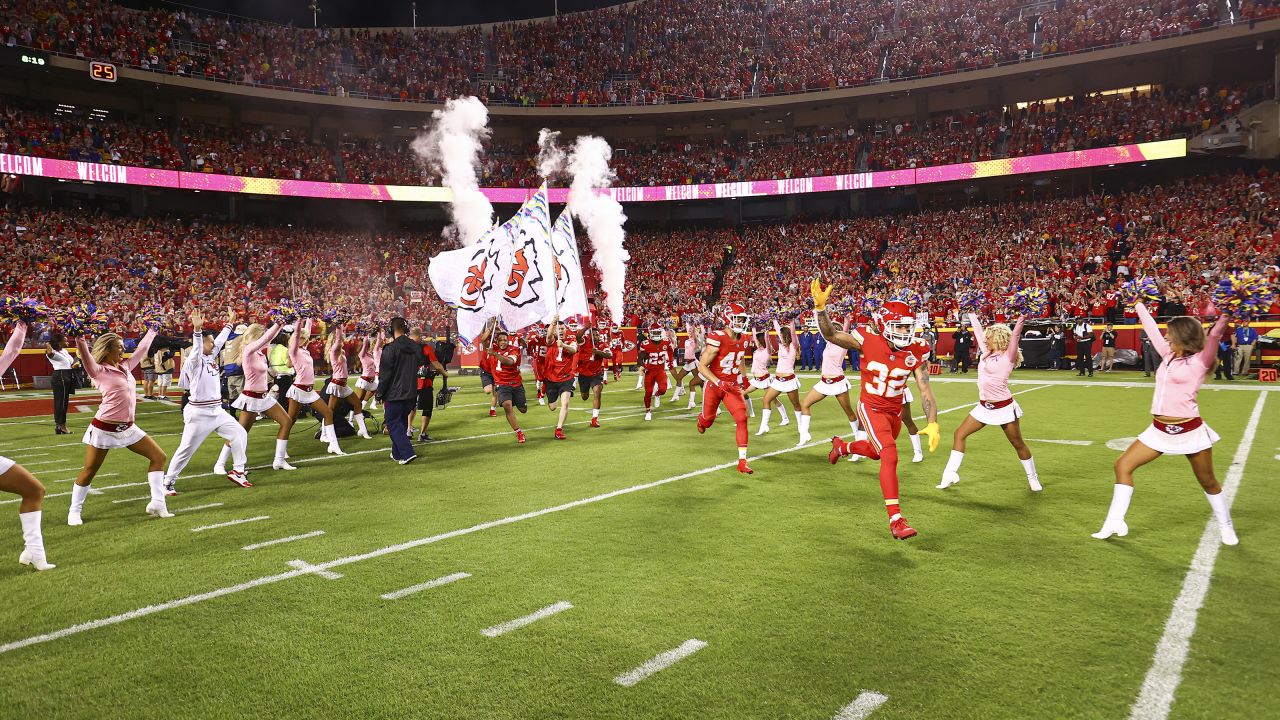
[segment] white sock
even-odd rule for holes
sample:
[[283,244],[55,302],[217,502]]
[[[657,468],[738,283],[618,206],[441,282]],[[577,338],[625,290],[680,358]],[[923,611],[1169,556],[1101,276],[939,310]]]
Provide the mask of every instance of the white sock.
[[778,411],[784,423],[788,420],[788,414],[786,409],[784,405],[779,401],[778,407]]
[[594,418],[598,418],[599,416],[600,410],[598,409],[594,409],[593,407],[592,413],[592,417]]
[[772,411],[770,409],[766,408],[761,411],[761,417],[760,428],[768,427]]
[[964,458],[964,453],[953,449],[950,453],[948,461],[944,470],[944,473],[951,473],[958,472]]
[[42,511],[38,510],[19,514],[25,548],[30,551],[32,555],[43,560],[45,556],[41,527],[42,519]]
[[1108,525],[1116,521],[1124,521],[1134,490],[1133,486],[1118,483],[1114,485],[1113,498],[1110,505],[1104,525]]
[[849,423],[851,428],[851,432],[852,432],[856,435],[860,428],[859,423],[855,420],[851,420]]
[[922,454],[921,441],[918,434],[910,434],[909,438],[913,451],[914,455],[918,456]]
[[148,482],[150,489],[152,501],[164,502],[165,497],[164,492],[164,471],[149,471],[147,475]]
[[854,432],[855,442],[859,442],[867,440],[868,436],[866,432],[860,429]]
[[89,493],[89,486],[81,486],[73,484],[72,489],[72,498],[70,508],[70,512],[79,513],[81,512],[86,499]]
[[1220,492],[1219,494],[1213,495],[1205,493],[1207,499],[1218,521],[1220,527],[1227,527],[1232,526],[1232,521],[1229,508],[1226,503],[1225,493]]
[[800,414],[798,421],[798,433],[803,436],[808,434],[811,419],[811,415]]
[[231,455],[231,447],[224,444],[221,449],[219,455],[216,465],[218,466],[225,467],[226,463]]
[[368,434],[365,417],[364,418],[363,412],[359,414],[355,415],[355,421],[358,429],[360,433],[364,434]]
[[738,448],[739,454],[739,460],[745,460],[747,456],[747,448],[743,447]]
[[1030,458],[1025,460],[1020,460],[1021,463],[1028,478],[1038,478],[1038,474],[1035,465],[1034,458]]
[[745,399],[749,414],[750,417],[755,417],[756,413],[754,407],[753,400],[749,397]]
[[277,439],[276,442],[275,459],[284,460],[287,454],[288,439]]

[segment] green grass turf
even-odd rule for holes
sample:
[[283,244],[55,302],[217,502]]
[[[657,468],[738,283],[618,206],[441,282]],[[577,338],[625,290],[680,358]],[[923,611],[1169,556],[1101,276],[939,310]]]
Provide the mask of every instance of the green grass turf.
[[[889,696],[872,718],[1122,718],[1129,713],[1210,511],[1182,458],[1163,458],[1140,473],[1126,539],[1093,541],[1111,496],[1112,439],[1136,436],[1147,424],[1150,389],[1077,385],[1067,373],[1018,372],[1014,380],[1067,380],[1068,386],[1017,385],[1027,438],[1091,440],[1087,447],[1032,442],[1045,492],[1031,494],[1012,450],[995,428],[971,438],[960,484],[944,492],[934,489],[964,407],[942,415],[944,442],[924,463],[902,465],[903,512],[922,534],[906,543],[890,539],[873,463],[828,465],[821,446],[758,459],[751,478],[724,469],[336,568],[339,581],[306,575],[0,654],[8,680],[0,694],[0,716],[20,718],[809,718],[828,719],[866,688]],[[171,509],[223,503],[164,521],[143,516],[145,502],[111,503],[146,494],[146,487],[104,488],[145,479],[143,459],[113,451],[80,528],[64,526],[67,496],[45,501],[45,538],[55,571],[36,574],[10,561],[0,565],[0,644],[287,571],[290,559],[319,563],[733,462],[732,423],[726,414],[706,436],[698,436],[680,401],[644,424],[630,375],[606,394],[604,428],[587,428],[588,413],[574,410],[567,443],[551,439],[552,414],[534,405],[525,420],[531,441],[520,448],[509,435],[459,440],[506,429],[502,418],[490,419],[472,379],[432,424],[432,435],[449,442],[420,447],[420,462],[403,468],[386,459],[387,439],[344,439],[345,450],[378,452],[298,464],[298,472],[254,471],[251,491],[214,477],[183,479]],[[1280,635],[1280,530],[1274,523],[1280,397],[1266,405],[1234,511],[1242,545],[1223,549],[1173,708],[1174,718],[1276,717]],[[0,453],[29,461],[52,493],[66,492],[84,449],[45,425],[0,420]],[[1224,477],[1258,394],[1207,389],[1200,394],[1205,417],[1222,436],[1214,461]],[[693,637],[709,647],[632,687],[619,687],[611,679]],[[139,421],[171,453],[182,425],[178,410],[145,402]],[[562,600],[574,608],[496,639],[479,631]],[[752,455],[791,448],[795,430],[775,420],[772,434],[752,440]],[[814,437],[849,431],[833,400],[815,409]],[[250,465],[269,463],[275,425],[265,421],[250,437]],[[394,601],[378,596],[457,571],[472,577]],[[975,401],[973,383],[935,383],[943,410]],[[294,461],[322,457],[304,422],[290,445]],[[250,551],[243,545],[320,529],[325,536]],[[266,514],[271,519],[193,534],[191,527]],[[208,473],[217,449],[209,442],[187,472]],[[9,521],[4,553],[20,550],[17,522]],[[1128,372],[1093,380],[1142,381]],[[71,421],[78,434],[88,414]]]

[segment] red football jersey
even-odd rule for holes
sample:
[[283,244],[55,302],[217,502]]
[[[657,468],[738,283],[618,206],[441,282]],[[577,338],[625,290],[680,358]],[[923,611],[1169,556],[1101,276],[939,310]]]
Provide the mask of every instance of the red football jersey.
[[577,365],[577,371],[579,375],[586,376],[600,375],[604,371],[602,359],[594,356],[597,346],[595,342],[595,333],[588,330],[578,342]]
[[867,328],[854,329],[851,333],[861,344],[861,381],[860,402],[870,408],[895,413],[901,412],[905,390],[914,370],[927,362],[929,351],[927,344],[919,342],[902,349],[895,348],[882,336]]
[[522,384],[522,379],[519,366],[521,354],[520,349],[515,345],[509,343],[505,349],[494,348],[495,353],[515,360],[515,365],[505,365],[492,358],[495,368],[492,373],[497,385],[510,386],[518,386]]
[[645,356],[644,362],[646,369],[651,370],[666,368],[671,365],[674,351],[670,343],[665,341],[657,342],[648,339],[640,345],[640,353]]
[[[577,371],[577,354],[568,352],[560,348],[558,344],[548,348],[543,372],[545,379],[555,382],[562,382],[572,379]],[[574,337],[570,334],[564,339],[567,344],[575,344]]]
[[720,380],[737,384],[741,383],[742,378],[741,367],[744,351],[742,343],[745,338],[734,339],[726,330],[711,332],[706,339],[706,346],[716,348],[716,354],[710,367],[714,375]]

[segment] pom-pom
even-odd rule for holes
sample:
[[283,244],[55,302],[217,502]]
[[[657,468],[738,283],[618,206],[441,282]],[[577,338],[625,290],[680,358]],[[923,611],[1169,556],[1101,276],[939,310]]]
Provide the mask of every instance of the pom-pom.
[[863,315],[870,317],[878,313],[885,303],[881,297],[874,295],[868,295],[862,302],[860,308]]
[[326,325],[330,327],[344,326],[350,321],[352,314],[345,308],[339,305],[327,307],[321,314],[321,318]]
[[987,304],[987,296],[985,291],[976,289],[967,289],[960,292],[957,296],[957,303],[961,312],[966,313],[978,313]]
[[1133,307],[1140,302],[1147,303],[1159,300],[1159,291],[1156,281],[1148,276],[1142,276],[1123,283],[1120,292],[1120,296],[1127,307]]
[[382,334],[383,330],[381,325],[377,320],[367,319],[356,322],[356,332],[360,335],[378,335]]
[[147,329],[157,332],[161,332],[168,324],[167,313],[160,304],[151,304],[141,309],[138,313],[138,318]]
[[101,335],[107,331],[109,323],[105,315],[99,313],[93,303],[81,303],[56,311],[53,315],[54,324],[68,337],[81,337]]
[[30,325],[45,319],[50,313],[50,309],[42,303],[32,298],[20,298],[10,295],[0,296],[0,320],[7,320],[26,323]]
[[1012,314],[1029,316],[1033,317],[1040,316],[1048,306],[1048,297],[1041,289],[1033,287],[1019,290],[1015,292],[1008,298],[1007,305]]
[[303,319],[315,319],[319,317],[320,313],[318,306],[309,299],[294,300],[294,306],[297,311],[298,318]]
[[923,304],[923,299],[922,295],[913,289],[906,287],[895,290],[890,297],[890,301],[903,302],[910,308],[915,309],[920,308]]
[[287,325],[295,322],[299,316],[299,311],[294,302],[289,299],[281,299],[276,307],[270,310],[268,314],[273,322],[278,325]]
[[1248,320],[1257,315],[1265,314],[1276,300],[1277,292],[1261,274],[1247,271],[1233,272],[1219,281],[1212,291],[1212,298],[1220,313],[1228,315],[1236,320]]

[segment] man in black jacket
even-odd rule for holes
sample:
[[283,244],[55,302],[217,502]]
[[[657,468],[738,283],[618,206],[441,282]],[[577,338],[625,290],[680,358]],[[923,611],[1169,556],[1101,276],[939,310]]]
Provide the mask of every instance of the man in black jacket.
[[391,458],[403,465],[413,461],[417,457],[408,436],[407,418],[414,407],[418,392],[417,385],[418,373],[424,357],[422,346],[408,337],[408,325],[403,317],[394,317],[389,324],[394,340],[384,347],[379,367],[380,383],[377,392],[378,397],[383,403],[385,424],[392,442]]

